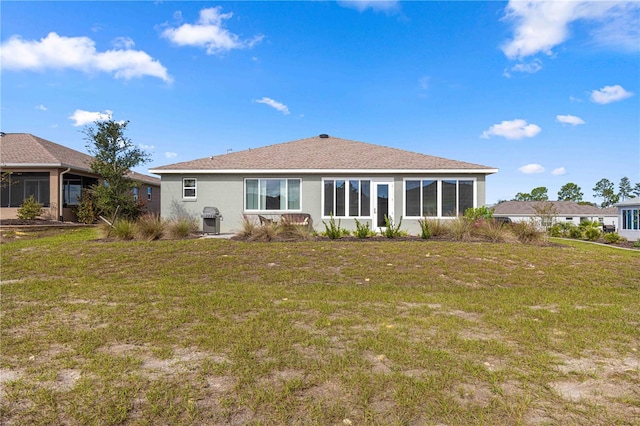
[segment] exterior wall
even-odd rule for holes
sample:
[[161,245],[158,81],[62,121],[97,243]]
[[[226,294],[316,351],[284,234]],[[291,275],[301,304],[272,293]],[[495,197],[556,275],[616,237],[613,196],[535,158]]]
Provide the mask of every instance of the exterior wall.
[[[603,219],[602,223],[608,225],[614,225],[618,231],[618,226],[619,220],[617,216],[571,216],[559,215],[554,217],[553,223],[572,223],[577,226],[584,220],[597,221]],[[509,215],[499,214],[494,217],[508,217],[513,222],[517,222],[535,220],[538,224],[541,221],[539,217],[526,215]]]
[[[27,173],[35,172],[42,173],[49,173],[49,206],[43,208],[44,212],[43,217],[58,220],[59,211],[58,210],[60,189],[59,182],[59,174],[58,169],[46,169],[42,168],[38,169],[6,169],[2,168],[2,173],[6,172]],[[17,219],[18,207],[4,207],[0,206],[0,219]]]
[[619,235],[625,238],[630,241],[640,241],[640,229],[637,230],[633,229],[622,229],[623,219],[622,215],[624,210],[640,210],[640,201],[637,205],[627,203],[623,206],[618,206],[618,221],[621,226],[616,228]]
[[[476,181],[475,207],[485,206],[486,183],[484,175],[414,175],[390,176],[386,174],[324,174],[320,175],[280,174],[240,175],[194,174],[185,173],[183,174],[162,174],[160,208],[162,218],[169,219],[186,215],[197,219],[201,231],[203,223],[201,216],[204,207],[217,207],[223,217],[220,226],[221,233],[235,233],[242,229],[244,205],[245,178],[301,178],[301,213],[311,214],[314,229],[320,232],[325,230],[323,221],[328,222],[329,217],[323,216],[322,196],[323,190],[323,178],[354,178],[371,179],[372,183],[381,180],[389,180],[393,185],[393,192],[390,197],[394,212],[393,221],[397,224],[404,212],[404,178],[472,179]],[[196,199],[186,200],[182,198],[183,178],[196,178]],[[401,228],[416,236],[421,232],[417,217],[410,219],[403,219]],[[355,220],[351,218],[339,217],[341,227],[355,230]],[[277,218],[283,212],[279,211],[263,211],[254,213]],[[368,222],[373,230],[372,218],[357,219],[363,224]],[[255,214],[249,211],[249,215]]]
[[[148,213],[157,214],[161,214],[161,187],[158,185],[153,185],[148,183],[140,182],[138,189],[138,200],[144,204],[145,208]],[[148,191],[151,187],[151,199],[148,198]]]

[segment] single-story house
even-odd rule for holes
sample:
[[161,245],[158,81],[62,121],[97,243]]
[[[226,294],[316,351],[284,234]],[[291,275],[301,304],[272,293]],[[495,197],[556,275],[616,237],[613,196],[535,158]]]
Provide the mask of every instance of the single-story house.
[[630,241],[636,241],[640,240],[640,197],[634,197],[615,204],[618,212],[618,219],[621,227],[618,230],[618,234],[626,238]]
[[226,233],[238,231],[244,216],[252,217],[261,216],[277,220],[284,214],[308,214],[315,230],[324,231],[323,221],[327,222],[332,216],[348,229],[355,229],[355,219],[377,231],[385,227],[385,216],[390,217],[396,225],[402,217],[402,229],[419,234],[419,219],[425,216],[433,218],[452,218],[464,213],[467,208],[483,206],[485,202],[486,176],[498,172],[495,168],[366,143],[343,139],[321,134],[319,136],[158,167],[149,171],[162,177],[162,198],[161,215],[168,218],[184,214],[199,218],[205,207],[217,207],[224,220],[220,224],[220,231]]
[[493,206],[494,211],[493,215],[497,218],[508,218],[513,222],[533,220],[537,221],[540,225],[546,228],[555,223],[571,223],[578,225],[584,221],[599,221],[602,225],[613,226],[618,230],[618,213],[616,208],[601,208],[591,205],[581,204],[571,201],[506,201]]
[[[45,209],[45,216],[54,220],[67,221],[77,221],[75,210],[83,190],[99,182],[101,177],[91,171],[92,156],[27,133],[1,133],[0,138],[0,171],[3,177],[0,198],[0,218],[5,219],[17,218],[17,210],[31,194]],[[144,202],[148,211],[160,213],[160,179],[131,171],[129,176],[138,183],[133,195]]]

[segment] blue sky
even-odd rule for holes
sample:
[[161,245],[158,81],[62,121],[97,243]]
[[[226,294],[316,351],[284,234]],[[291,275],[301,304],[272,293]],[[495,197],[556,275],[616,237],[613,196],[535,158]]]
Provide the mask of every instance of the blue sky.
[[572,181],[582,188],[585,200],[594,200],[592,188],[603,177],[617,184],[626,175],[633,184],[640,181],[640,2],[597,1],[526,2],[334,1],[282,2],[1,2],[1,131],[28,132],[86,153],[83,126],[103,117],[130,121],[127,136],[152,154],[152,162],[136,170],[143,172],[157,166],[313,136],[321,133],[499,168],[499,172],[488,177],[488,204],[545,185],[552,200],[562,185]]

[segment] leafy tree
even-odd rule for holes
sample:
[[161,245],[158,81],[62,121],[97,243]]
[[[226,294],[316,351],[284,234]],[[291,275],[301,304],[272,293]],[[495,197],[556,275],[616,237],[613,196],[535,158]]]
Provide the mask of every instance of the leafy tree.
[[571,201],[578,202],[582,201],[583,194],[580,187],[575,184],[570,182],[562,186],[558,194],[558,201]]
[[132,168],[147,163],[150,159],[149,154],[136,147],[129,138],[125,137],[124,132],[129,122],[119,122],[108,120],[94,123],[95,127],[88,127],[83,130],[86,137],[88,151],[95,157],[91,165],[92,171],[102,176],[104,183],[99,183],[91,188],[91,192],[94,197],[97,207],[100,212],[110,216],[120,215],[126,218],[136,218],[141,212],[141,206],[134,200],[133,189],[136,183],[127,176]]
[[631,198],[632,189],[631,184],[629,178],[625,176],[625,177],[621,178],[619,185],[619,191],[618,195],[620,200],[625,200],[629,198]]
[[640,182],[638,183],[636,183],[632,190],[632,194],[633,193],[635,197],[640,197]]
[[548,201],[548,194],[547,196],[548,189],[545,187],[537,187],[532,190],[531,193],[517,193],[515,197],[515,201]]
[[603,208],[611,206],[619,201],[619,195],[615,193],[614,186],[612,182],[605,178],[598,181],[593,189],[594,193],[594,197],[599,198],[603,198],[603,202],[599,205]]

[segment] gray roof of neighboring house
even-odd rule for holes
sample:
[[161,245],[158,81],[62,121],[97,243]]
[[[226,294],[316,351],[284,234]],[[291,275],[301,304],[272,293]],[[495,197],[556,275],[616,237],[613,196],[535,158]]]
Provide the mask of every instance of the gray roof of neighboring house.
[[93,159],[91,156],[83,153],[63,146],[27,133],[6,133],[0,137],[0,164],[5,167],[71,167],[75,169],[90,172],[92,171],[90,165]]
[[[27,133],[5,133],[0,138],[0,166],[10,168],[28,167],[51,168],[65,168],[70,167],[75,170],[95,174],[91,170],[91,163],[94,158],[89,155]],[[135,180],[160,186],[160,178],[146,175],[131,171],[128,176]]]
[[633,197],[635,198],[630,198],[628,199],[615,204],[613,205],[616,207],[636,206],[640,206],[640,197]]
[[153,168],[150,172],[158,174],[174,172],[193,172],[208,173],[258,170],[262,171],[275,170],[302,170],[306,171],[321,170],[378,170],[382,171],[395,170],[446,171],[489,174],[497,172],[495,168],[387,147],[333,137],[323,137],[318,136],[309,138],[251,149]]
[[[617,208],[601,208],[591,205],[582,205],[572,201],[548,201],[554,205],[555,212],[554,216],[617,216]],[[538,204],[546,202],[534,201],[505,201],[494,206],[494,216],[534,216],[538,215],[535,208]]]

